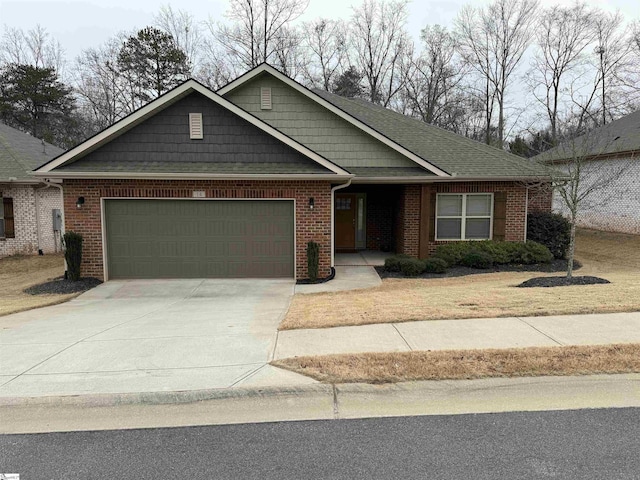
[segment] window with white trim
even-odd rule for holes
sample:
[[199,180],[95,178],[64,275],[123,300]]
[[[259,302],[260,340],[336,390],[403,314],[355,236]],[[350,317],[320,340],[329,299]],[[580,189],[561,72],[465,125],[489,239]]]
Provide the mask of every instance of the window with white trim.
[[436,240],[486,240],[491,238],[493,203],[493,194],[438,194],[436,201]]

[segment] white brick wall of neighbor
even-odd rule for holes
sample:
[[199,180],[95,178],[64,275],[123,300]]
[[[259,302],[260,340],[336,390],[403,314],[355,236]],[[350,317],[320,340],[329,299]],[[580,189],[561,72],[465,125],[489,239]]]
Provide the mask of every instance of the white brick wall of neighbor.
[[[52,187],[44,189],[40,186],[22,185],[0,185],[0,191],[3,197],[13,198],[15,238],[0,239],[0,257],[21,254],[38,254],[38,247],[46,254],[53,253],[61,251],[60,244],[59,232],[54,233],[52,212],[53,208],[62,210],[62,196],[59,189]],[[40,226],[40,245],[38,245],[38,233],[36,227],[36,208],[35,195],[38,195],[38,222]]]
[[[594,192],[582,203],[579,213],[577,226],[598,230],[634,234],[640,234],[640,157],[627,158],[596,160],[599,178],[602,174],[606,179],[610,176],[616,177],[602,189]],[[554,193],[553,200],[553,207],[555,211],[566,215],[568,210],[558,193]],[[624,175],[617,175],[622,170]]]

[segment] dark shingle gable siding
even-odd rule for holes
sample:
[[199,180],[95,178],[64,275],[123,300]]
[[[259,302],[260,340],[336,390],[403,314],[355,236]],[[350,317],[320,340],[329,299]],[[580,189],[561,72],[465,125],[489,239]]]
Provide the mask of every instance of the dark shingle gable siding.
[[[280,141],[198,93],[192,93],[93,152],[71,164],[59,168],[58,170],[89,171],[151,171],[178,172],[191,171],[195,164],[202,164],[198,171],[215,171],[215,164],[223,165],[226,172],[232,164],[242,165],[249,173],[260,173],[262,164],[276,164],[293,173],[328,172],[324,168]],[[189,113],[203,113],[204,138],[200,140],[190,140],[189,123]],[[273,173],[268,167],[266,173]]]

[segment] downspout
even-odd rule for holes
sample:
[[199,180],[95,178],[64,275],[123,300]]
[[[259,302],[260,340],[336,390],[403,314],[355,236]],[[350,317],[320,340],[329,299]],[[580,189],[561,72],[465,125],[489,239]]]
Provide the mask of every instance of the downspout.
[[523,240],[526,244],[527,240],[528,226],[528,214],[529,192],[529,185],[526,185],[525,188],[526,195],[525,196],[525,208],[524,229],[524,240]]
[[[62,218],[60,234],[60,243],[61,251],[64,251],[62,238],[65,232],[65,218],[64,203],[63,186],[60,184],[54,183],[47,179],[43,179],[42,182],[48,187],[54,187],[60,189],[60,194],[62,198],[61,209],[61,214]],[[67,266],[65,258],[65,277],[66,279]]]
[[49,185],[44,184],[46,186],[39,188],[34,188],[35,218],[36,225],[37,245],[38,255],[43,255],[43,252],[41,248],[41,234],[39,208],[39,192],[49,188]]
[[349,178],[346,184],[341,184],[331,188],[331,267],[335,269],[335,223],[334,219],[335,211],[335,191],[346,188],[350,186],[353,178]]

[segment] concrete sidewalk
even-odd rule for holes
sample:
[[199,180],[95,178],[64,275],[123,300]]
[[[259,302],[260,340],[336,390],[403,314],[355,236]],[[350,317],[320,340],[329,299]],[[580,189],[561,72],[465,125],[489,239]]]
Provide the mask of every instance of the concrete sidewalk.
[[640,312],[624,313],[533,317],[517,317],[423,321],[315,329],[307,329],[279,331],[274,359],[298,356],[372,352],[397,352],[417,350],[481,349],[494,348],[513,348],[573,345],[590,345],[624,343],[640,343]]

